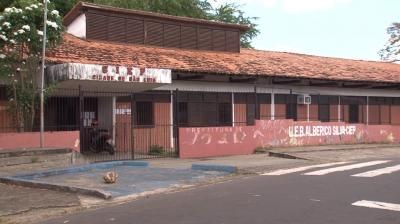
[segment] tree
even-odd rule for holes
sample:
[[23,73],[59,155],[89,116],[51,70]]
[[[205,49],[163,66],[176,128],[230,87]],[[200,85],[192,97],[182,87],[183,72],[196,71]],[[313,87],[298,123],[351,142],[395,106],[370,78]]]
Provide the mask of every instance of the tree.
[[260,33],[258,29],[257,28],[257,24],[254,23],[255,20],[257,20],[257,17],[246,17],[244,11],[240,10],[240,5],[239,5],[232,3],[227,3],[222,5],[215,9],[214,8],[214,13],[211,14],[211,19],[214,20],[223,22],[240,24],[244,25],[248,25],[250,28],[250,30],[241,36],[241,46],[247,48],[252,48],[251,41],[253,39]]
[[[32,130],[34,120],[38,105],[39,89],[40,80],[37,78],[39,73],[41,56],[41,49],[43,38],[43,14],[44,8],[42,3],[32,0],[27,0],[16,3],[22,8],[13,7],[5,8],[0,15],[0,72],[1,78],[8,86],[11,104],[11,113],[15,118],[15,123],[20,131]],[[53,4],[48,3],[47,40],[47,46],[50,48],[55,46],[61,42],[63,29],[62,24],[62,19],[57,10],[56,11]]]
[[388,41],[383,49],[379,51],[380,57],[381,55],[382,60],[392,62],[400,62],[400,23],[394,23],[389,27],[387,28],[387,32],[390,36]]

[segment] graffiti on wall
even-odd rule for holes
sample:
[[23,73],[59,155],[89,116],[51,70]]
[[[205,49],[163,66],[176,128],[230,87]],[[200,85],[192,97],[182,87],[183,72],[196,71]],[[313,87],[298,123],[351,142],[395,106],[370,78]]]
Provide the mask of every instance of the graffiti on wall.
[[386,143],[399,142],[400,136],[400,126],[382,125],[349,124],[341,122],[328,122],[324,123],[316,121],[310,122],[297,122],[290,120],[277,120],[275,121],[257,121],[254,126],[226,127],[180,128],[180,156],[184,158],[218,156],[244,154],[251,154],[258,147],[282,147],[331,144],[381,143]]

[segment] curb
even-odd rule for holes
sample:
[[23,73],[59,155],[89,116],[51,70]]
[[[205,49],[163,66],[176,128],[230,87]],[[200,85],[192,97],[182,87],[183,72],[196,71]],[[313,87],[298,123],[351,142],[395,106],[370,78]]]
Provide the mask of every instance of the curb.
[[93,196],[102,198],[103,199],[109,199],[112,197],[111,193],[100,190],[99,189],[83,188],[71,186],[55,184],[51,184],[43,182],[37,181],[20,179],[11,177],[3,177],[1,178],[0,179],[0,183],[8,184],[13,185],[25,187],[44,189],[60,191],[64,192],[77,193],[85,195]]
[[2,183],[26,187],[45,189],[61,191],[66,192],[77,193],[86,195],[99,197],[105,199],[109,199],[112,197],[111,193],[102,190],[90,188],[85,188],[65,185],[49,183],[34,180],[34,178],[43,177],[62,174],[83,172],[94,169],[106,169],[111,168],[115,166],[119,166],[124,165],[131,166],[148,167],[148,162],[142,161],[116,161],[112,162],[98,163],[81,166],[74,167],[63,169],[58,169],[47,171],[15,176],[4,177],[0,177],[0,183]]
[[288,159],[294,159],[307,160],[309,159],[299,157],[284,153],[279,152],[275,152],[269,151],[269,154],[267,154],[271,157],[283,158]]
[[222,165],[201,164],[200,164],[192,164],[192,165],[191,169],[194,170],[211,171],[227,172],[230,173],[236,173],[238,172],[238,168],[236,166]]
[[[313,152],[332,151],[338,151],[355,150],[370,149],[387,148],[400,147],[400,145],[398,144],[393,144],[375,145],[371,146],[367,144],[366,144],[355,147],[351,147],[337,148],[331,148],[321,149],[307,150],[289,151],[285,151],[285,148],[274,150],[274,153],[298,153]],[[279,151],[281,152],[276,152]]]

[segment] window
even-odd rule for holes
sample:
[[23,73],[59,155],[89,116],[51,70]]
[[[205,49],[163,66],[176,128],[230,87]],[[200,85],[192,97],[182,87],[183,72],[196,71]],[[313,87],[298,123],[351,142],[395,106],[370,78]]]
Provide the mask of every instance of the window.
[[154,125],[154,119],[153,102],[136,102],[136,125]]
[[359,121],[359,105],[354,104],[350,104],[349,107],[349,123],[358,123]]
[[186,102],[179,102],[178,107],[179,118],[178,116],[179,121],[178,121],[180,125],[186,126],[188,123],[188,103]]
[[319,104],[318,107],[318,120],[322,122],[329,122],[330,120],[330,105],[328,104]]
[[244,123],[247,125],[253,125],[255,124],[256,114],[256,110],[259,106],[258,104],[256,109],[255,101],[256,102],[255,98],[256,98],[254,93],[237,93],[239,94],[235,94],[234,98],[235,100],[235,104],[240,104],[244,106],[245,106],[245,113],[244,112],[238,112],[245,114],[245,116],[239,120],[235,120],[236,123]]
[[287,103],[286,106],[286,119],[292,119],[296,121],[297,119],[297,104],[295,103]]
[[330,106],[333,105],[337,106],[339,103],[339,98],[338,96],[326,95],[319,95],[314,97],[316,98],[311,101],[314,102],[318,102],[318,120],[322,122],[327,122],[331,121],[331,110]]
[[246,124],[249,125],[254,125],[255,123],[255,114],[256,110],[255,105],[254,103],[247,103],[246,106]]
[[232,104],[230,103],[219,103],[219,112],[218,110],[219,116],[219,124],[223,126],[230,125],[232,124]]
[[178,99],[178,105],[177,109],[178,113],[178,124],[182,126],[196,127],[197,126],[225,126],[232,125],[232,112],[231,95],[228,93],[195,92],[194,92],[179,92]]

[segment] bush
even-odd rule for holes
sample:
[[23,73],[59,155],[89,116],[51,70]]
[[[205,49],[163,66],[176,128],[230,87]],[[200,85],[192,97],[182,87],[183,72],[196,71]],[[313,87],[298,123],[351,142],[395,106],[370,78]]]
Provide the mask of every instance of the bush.
[[165,151],[163,147],[158,145],[152,145],[150,146],[149,155],[156,155],[154,156],[164,155],[165,153]]

